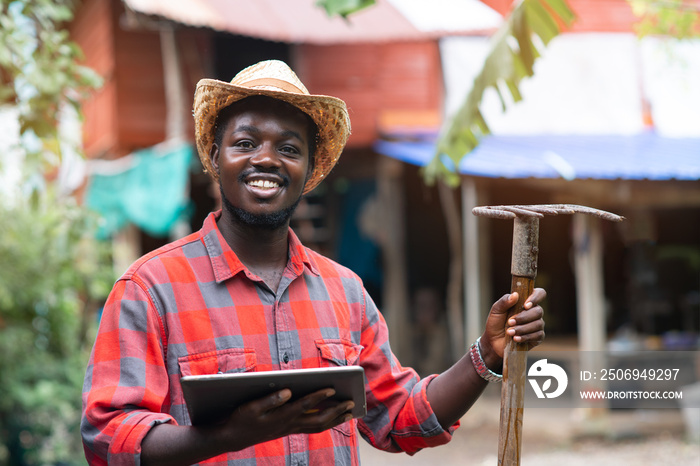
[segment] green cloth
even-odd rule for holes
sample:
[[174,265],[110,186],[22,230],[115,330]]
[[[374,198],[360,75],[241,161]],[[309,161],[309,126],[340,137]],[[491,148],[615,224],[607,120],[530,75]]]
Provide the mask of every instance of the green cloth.
[[166,236],[179,219],[188,220],[191,213],[190,202],[187,190],[189,171],[194,149],[188,143],[170,147],[158,146],[132,153],[133,163],[127,170],[112,174],[93,174],[88,185],[86,196],[86,205],[97,212],[103,217],[98,234],[100,238],[107,238],[122,228],[129,221],[151,235],[161,237]]

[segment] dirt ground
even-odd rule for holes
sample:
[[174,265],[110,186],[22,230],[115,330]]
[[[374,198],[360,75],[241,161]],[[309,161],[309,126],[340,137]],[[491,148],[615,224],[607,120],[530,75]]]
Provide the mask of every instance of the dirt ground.
[[[616,410],[605,416],[594,419],[587,413],[571,409],[560,408],[544,409],[526,410],[523,421],[523,444],[521,452],[521,466],[598,466],[645,465],[700,466],[700,443],[687,440],[685,424],[680,410],[665,409],[649,410]],[[487,393],[462,420],[462,425],[448,445],[422,451],[412,457],[404,454],[391,454],[374,449],[363,441],[361,447],[362,465],[402,466],[433,465],[447,466],[458,465],[497,466],[498,424],[500,402],[497,395]]]

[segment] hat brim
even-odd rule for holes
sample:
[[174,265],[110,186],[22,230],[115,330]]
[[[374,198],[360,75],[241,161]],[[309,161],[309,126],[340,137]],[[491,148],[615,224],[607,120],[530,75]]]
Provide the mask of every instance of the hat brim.
[[349,136],[351,129],[350,122],[345,102],[337,98],[323,95],[301,94],[266,88],[248,88],[213,79],[201,79],[197,85],[195,93],[193,109],[195,124],[195,136],[198,154],[206,172],[218,181],[218,174],[211,164],[210,154],[214,139],[214,131],[217,118],[222,109],[244,98],[261,95],[281,100],[291,104],[310,116],[316,124],[319,132],[314,159],[314,169],[305,185],[303,193],[306,194],[316,187],[330,172],[340,156]]

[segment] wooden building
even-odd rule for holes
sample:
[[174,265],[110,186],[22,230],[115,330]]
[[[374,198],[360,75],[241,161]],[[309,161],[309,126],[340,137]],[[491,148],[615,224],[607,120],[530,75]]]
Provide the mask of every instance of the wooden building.
[[[475,34],[486,37],[487,31],[422,31],[415,28],[385,0],[353,19],[351,27],[339,18],[330,19],[309,0],[279,2],[274,21],[260,21],[266,11],[263,0],[239,3],[248,9],[236,15],[177,10],[177,2],[150,2],[146,0],[84,0],[71,27],[72,35],[85,52],[86,62],[105,78],[105,84],[85,106],[84,140],[88,159],[115,160],[173,137],[193,140],[191,102],[197,80],[206,76],[228,81],[241,69],[260,60],[274,58],[288,61],[312,93],[334,95],[348,102],[353,130],[345,153],[327,181],[308,196],[295,215],[295,228],[305,243],[357,269],[388,319],[396,352],[405,363],[414,362],[412,323],[422,319],[414,304],[427,295],[438,310],[428,321],[445,328],[444,306],[450,259],[455,252],[450,248],[446,218],[438,189],[424,184],[419,167],[377,153],[375,142],[390,135],[416,140],[437,132],[443,121],[446,96],[444,65],[439,40],[446,35]],[[534,178],[513,180],[476,177],[450,197],[458,209],[473,204],[575,202],[630,213],[666,199],[661,212],[663,231],[678,233],[678,218],[689,219],[684,240],[693,248],[698,247],[698,214],[697,183],[664,182],[614,183],[587,179],[565,184],[562,180],[545,181]],[[572,220],[550,219],[542,224],[542,240],[549,249],[541,255],[540,284],[549,288],[548,308],[557,313],[547,316],[549,336],[575,336],[585,324],[574,311],[578,307],[575,272],[572,267]],[[507,290],[510,234],[508,225],[475,226],[467,212],[461,218],[466,233],[492,228],[479,245],[465,246],[479,249],[489,262],[466,257],[467,277],[474,277],[476,269],[485,280],[465,285],[468,311],[464,331],[470,338],[481,330],[483,315],[495,298]],[[603,324],[603,332],[615,330],[615,319],[631,311],[629,269],[622,266],[629,251],[621,232],[612,226],[602,226],[602,267],[596,298],[600,316],[601,295],[604,306],[625,309]],[[625,0],[598,2],[569,0],[578,17],[572,29],[576,32],[599,31],[631,32],[634,16]],[[218,201],[206,175],[196,172],[190,176],[190,195],[196,207],[190,223],[194,230]],[[162,244],[168,238],[154,238],[142,232],[135,236],[141,242],[139,253]],[[450,350],[442,346],[426,371],[440,370]],[[511,0],[483,0],[502,14],[511,7]],[[595,345],[601,346],[601,325],[598,321]],[[296,29],[287,26],[285,19],[302,25]],[[690,312],[698,309],[689,300]]]
[[[405,253],[415,245],[406,243],[404,209],[417,214],[424,210],[439,225],[439,209],[433,208],[437,197],[420,180],[416,171],[408,181],[401,162],[378,155],[371,147],[385,130],[437,130],[441,122],[443,91],[438,33],[418,31],[385,0],[380,0],[374,10],[348,25],[340,18],[329,19],[313,2],[302,0],[274,4],[292,10],[277,12],[299,30],[258,28],[254,32],[223,30],[210,18],[199,24],[199,12],[149,11],[149,1],[84,0],[71,27],[72,36],[84,50],[86,63],[103,76],[106,82],[85,105],[84,143],[89,160],[119,160],[135,151],[157,145],[172,137],[193,141],[191,102],[197,80],[206,76],[228,81],[241,69],[262,59],[282,59],[291,65],[312,93],[334,95],[348,102],[353,130],[344,155],[330,177],[301,204],[294,218],[295,228],[305,243],[332,257],[344,258],[357,268],[391,323],[397,354],[408,355],[410,274],[406,270],[414,266]],[[194,172],[190,179],[190,193],[196,207],[190,226],[194,230],[219,201],[206,175]],[[381,224],[368,234],[358,231],[356,215],[378,195]],[[131,228],[120,241],[137,245],[132,257],[168,241]],[[421,265],[421,276],[429,277],[435,288],[445,286],[440,260]],[[433,201],[432,205],[412,206],[404,190],[411,190],[410,196]],[[257,4],[239,1],[238,7],[251,8],[246,14],[253,18]],[[427,242],[432,241],[424,225],[413,220]],[[150,1],[152,7],[174,5]],[[427,257],[444,258],[446,252]],[[361,252],[341,246],[348,243]]]

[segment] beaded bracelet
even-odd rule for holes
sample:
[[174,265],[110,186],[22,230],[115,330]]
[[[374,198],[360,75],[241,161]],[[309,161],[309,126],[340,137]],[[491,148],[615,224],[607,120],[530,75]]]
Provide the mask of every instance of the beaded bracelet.
[[469,354],[476,372],[484,379],[490,382],[502,382],[503,376],[492,371],[486,365],[481,354],[480,347],[480,342],[481,336],[471,345]]

